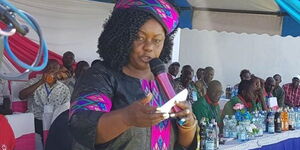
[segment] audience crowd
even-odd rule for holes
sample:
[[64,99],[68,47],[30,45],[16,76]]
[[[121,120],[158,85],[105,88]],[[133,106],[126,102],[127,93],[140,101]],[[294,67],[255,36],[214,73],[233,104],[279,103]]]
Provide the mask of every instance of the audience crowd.
[[[187,99],[191,105],[198,122],[204,117],[210,120],[214,118],[222,129],[222,120],[225,115],[233,115],[235,112],[233,106],[238,103],[242,103],[250,111],[269,110],[268,99],[276,96],[278,107],[300,107],[300,90],[299,86],[300,76],[296,76],[292,78],[292,82],[281,86],[281,76],[277,73],[271,77],[267,77],[265,80],[256,76],[246,69],[241,70],[240,75],[241,81],[232,87],[227,86],[226,93],[223,90],[224,87],[219,80],[214,80],[214,76],[217,72],[214,68],[210,66],[203,68],[198,68],[195,75],[194,69],[189,65],[185,65],[181,67],[180,63],[174,62],[168,66],[168,70],[169,80],[173,83],[174,89],[178,92],[184,89],[188,89],[189,94]],[[50,109],[57,114],[53,120],[49,133],[45,148],[48,149],[71,149],[72,136],[68,129],[68,117],[71,98],[72,93],[77,80],[90,68],[89,62],[83,61],[75,62],[75,55],[69,51],[63,54],[62,60],[62,64],[53,59],[49,59],[47,66],[41,74],[29,80],[24,88],[19,93],[19,98],[28,102],[28,112],[32,112],[34,116],[35,132],[40,135],[43,141],[43,114]],[[228,100],[222,109],[219,103],[220,99]],[[10,112],[9,109],[1,105],[0,112]],[[57,146],[60,141],[64,141],[65,145],[70,145],[65,147]],[[102,63],[102,60],[95,60],[91,64],[92,67],[97,63]]]

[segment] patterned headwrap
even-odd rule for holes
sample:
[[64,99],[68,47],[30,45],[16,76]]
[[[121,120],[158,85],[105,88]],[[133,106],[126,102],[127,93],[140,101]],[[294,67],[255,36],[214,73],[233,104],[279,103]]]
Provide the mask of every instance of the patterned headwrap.
[[165,0],[118,0],[118,1],[115,6],[115,9],[137,9],[151,13],[163,26],[166,30],[168,34],[169,34],[175,30],[179,23],[179,15],[175,8],[169,3]]

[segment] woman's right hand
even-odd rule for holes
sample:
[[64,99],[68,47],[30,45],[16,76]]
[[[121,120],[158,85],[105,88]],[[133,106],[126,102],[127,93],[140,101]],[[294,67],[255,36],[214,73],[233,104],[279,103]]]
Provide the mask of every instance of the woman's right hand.
[[169,117],[169,114],[157,113],[156,112],[156,107],[153,107],[148,104],[151,100],[153,96],[150,92],[146,97],[133,103],[124,109],[125,113],[124,112],[125,118],[124,116],[124,121],[127,126],[146,127],[150,127],[157,124],[158,123]]

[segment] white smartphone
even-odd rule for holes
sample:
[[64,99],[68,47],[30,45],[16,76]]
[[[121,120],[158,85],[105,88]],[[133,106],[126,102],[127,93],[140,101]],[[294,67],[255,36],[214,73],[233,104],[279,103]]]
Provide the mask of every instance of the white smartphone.
[[170,113],[173,106],[175,106],[175,103],[178,102],[186,101],[188,95],[188,91],[189,90],[185,89],[184,90],[180,92],[171,99],[164,104],[163,106],[159,107],[156,109],[158,113]]

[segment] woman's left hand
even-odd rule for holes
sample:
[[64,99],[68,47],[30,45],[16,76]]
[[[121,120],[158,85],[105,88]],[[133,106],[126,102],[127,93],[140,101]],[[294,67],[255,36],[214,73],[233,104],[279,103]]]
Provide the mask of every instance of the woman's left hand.
[[182,109],[180,110],[182,111],[172,113],[171,112],[170,117],[177,117],[181,119],[182,118],[186,119],[186,124],[185,122],[184,126],[188,127],[192,126],[195,122],[194,115],[193,117],[193,113],[190,103],[187,101],[182,102],[176,103],[176,106]]

